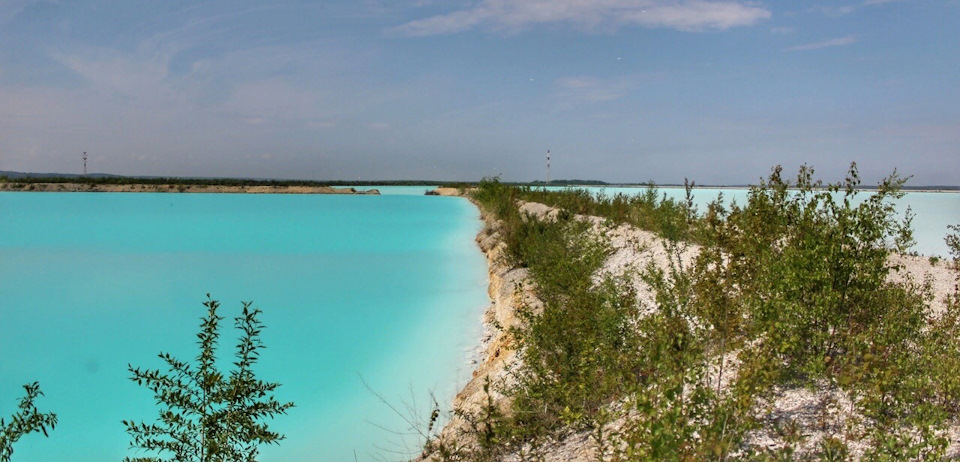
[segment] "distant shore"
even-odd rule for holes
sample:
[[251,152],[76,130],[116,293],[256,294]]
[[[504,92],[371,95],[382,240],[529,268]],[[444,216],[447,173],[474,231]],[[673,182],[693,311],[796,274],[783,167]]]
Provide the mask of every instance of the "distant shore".
[[0,182],[0,191],[21,192],[114,192],[137,193],[143,192],[150,193],[215,193],[228,194],[232,193],[245,194],[330,194],[353,195],[380,195],[378,189],[360,190],[351,187],[345,188],[336,188],[328,186],[278,185],[215,185],[193,184],[104,184],[82,183],[21,183],[12,181],[10,182]]

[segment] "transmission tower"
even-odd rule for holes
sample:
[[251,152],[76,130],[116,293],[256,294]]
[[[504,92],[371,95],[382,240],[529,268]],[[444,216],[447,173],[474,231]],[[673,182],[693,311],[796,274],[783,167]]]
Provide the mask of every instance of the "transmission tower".
[[548,185],[551,181],[550,168],[550,161],[551,159],[550,154],[550,150],[547,150],[546,159],[546,182]]
[[83,159],[83,175],[86,176],[87,174],[87,158],[88,160],[87,152],[83,152],[82,161]]

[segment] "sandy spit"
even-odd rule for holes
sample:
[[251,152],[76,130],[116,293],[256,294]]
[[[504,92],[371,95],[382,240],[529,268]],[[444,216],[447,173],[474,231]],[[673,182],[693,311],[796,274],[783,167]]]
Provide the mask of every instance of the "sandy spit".
[[271,194],[337,194],[360,195],[380,195],[379,191],[375,189],[367,190],[358,190],[354,188],[337,188],[325,186],[263,186],[259,185],[243,186],[213,185],[178,185],[170,184],[166,185],[150,184],[92,184],[70,183],[28,183],[6,182],[0,184],[0,191],[47,192],[138,192],[161,193],[222,193]]

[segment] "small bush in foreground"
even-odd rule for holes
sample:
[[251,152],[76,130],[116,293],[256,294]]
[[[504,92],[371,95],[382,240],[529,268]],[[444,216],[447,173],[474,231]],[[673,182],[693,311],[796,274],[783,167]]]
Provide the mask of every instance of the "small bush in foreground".
[[38,431],[48,437],[48,429],[53,430],[57,423],[57,416],[53,413],[45,413],[39,412],[34,403],[36,398],[43,395],[38,383],[34,383],[23,386],[27,394],[20,401],[18,406],[19,411],[12,416],[8,425],[4,419],[0,417],[0,462],[9,462],[13,453],[13,446],[22,436]]
[[126,458],[127,461],[227,462],[256,460],[259,445],[279,443],[285,436],[269,430],[264,420],[286,413],[294,404],[275,401],[273,392],[281,384],[257,380],[252,369],[258,361],[262,345],[260,337],[264,325],[259,321],[260,309],[250,309],[251,302],[243,303],[242,314],[234,319],[234,325],[241,333],[235,349],[235,369],[227,374],[217,370],[216,351],[219,339],[219,324],[224,318],[216,313],[220,303],[208,297],[204,303],[208,313],[202,319],[200,331],[197,335],[200,352],[194,364],[181,361],[166,353],[160,353],[159,357],[168,365],[168,372],[130,367],[131,380],[151,390],[160,408],[158,422],[150,424],[122,421],[132,438],[131,446],[136,449],[169,454],[172,458],[148,457]]

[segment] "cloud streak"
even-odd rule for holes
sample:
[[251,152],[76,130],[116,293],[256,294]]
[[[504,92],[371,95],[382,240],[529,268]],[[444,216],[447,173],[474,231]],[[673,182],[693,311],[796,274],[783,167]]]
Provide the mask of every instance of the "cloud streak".
[[865,1],[858,3],[841,6],[832,6],[818,7],[814,10],[819,11],[828,16],[833,17],[839,17],[853,13],[862,8],[870,7],[880,5],[884,5],[892,3],[899,3],[904,0],[865,0]]
[[572,101],[594,103],[613,101],[620,99],[628,95],[635,87],[637,83],[624,79],[603,79],[587,76],[572,76],[557,79],[554,83],[558,90],[554,96],[564,101]]
[[858,38],[852,35],[844,37],[826,40],[787,48],[783,51],[791,52],[816,50],[818,49],[847,46],[858,42]]
[[389,32],[404,36],[428,36],[454,34],[476,29],[483,29],[509,33],[515,33],[531,26],[557,24],[585,31],[609,30],[627,26],[638,26],[652,28],[666,28],[690,32],[719,31],[741,26],[748,26],[771,17],[771,12],[754,4],[728,0],[483,0],[472,7],[409,22],[394,28]]
[[4,24],[8,22],[26,9],[35,4],[44,3],[44,0],[0,0],[0,24]]

